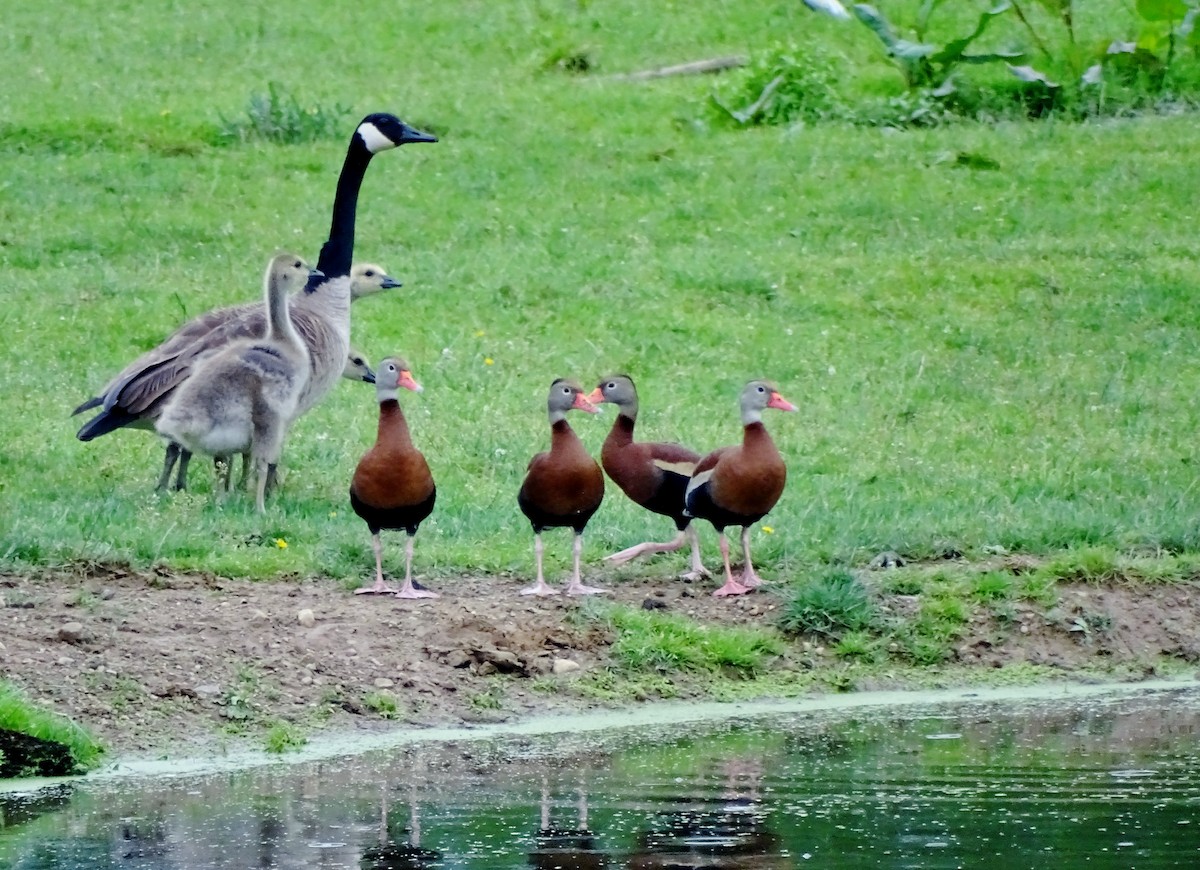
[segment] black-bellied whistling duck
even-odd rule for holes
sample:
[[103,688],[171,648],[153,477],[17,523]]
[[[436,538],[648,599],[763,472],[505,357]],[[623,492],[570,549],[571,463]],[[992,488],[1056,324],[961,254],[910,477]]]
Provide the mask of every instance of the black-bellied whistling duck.
[[638,396],[632,377],[618,373],[604,378],[587,399],[594,404],[606,402],[618,405],[618,415],[601,449],[601,462],[605,472],[631,500],[650,511],[670,517],[675,523],[679,535],[667,543],[644,542],[606,557],[606,561],[620,565],[645,554],[673,552],[691,541],[691,570],[683,575],[686,579],[698,579],[709,574],[700,561],[698,537],[684,506],[684,494],[700,454],[680,444],[659,442],[635,442],[633,438],[638,410]]
[[[797,407],[783,398],[773,384],[767,381],[756,380],[748,383],[741,393],[740,406],[744,430],[742,445],[722,447],[709,453],[700,460],[687,487],[685,498],[687,512],[695,517],[709,520],[718,531],[725,572],[725,584],[713,593],[717,597],[744,594],[762,583],[752,566],[749,541],[750,527],[773,508],[783,491],[786,480],[786,465],[761,421],[762,410],[769,408],[797,412]],[[735,581],[731,571],[728,542],[724,530],[729,525],[741,526],[745,565],[741,582]]]
[[[350,488],[350,501],[355,512],[366,522],[371,533],[376,565],[376,583],[356,590],[356,594],[393,594],[401,598],[437,598],[438,594],[418,586],[412,580],[413,541],[419,525],[433,511],[436,495],[434,480],[424,456],[413,444],[405,418],[397,399],[399,387],[421,393],[422,387],[413,379],[408,363],[397,357],[388,357],[381,362],[376,373],[376,392],[380,407],[377,440],[358,462]],[[380,531],[384,529],[407,531],[405,581],[398,591],[386,585],[383,578]]]
[[518,495],[519,507],[531,523],[535,535],[536,583],[520,592],[524,595],[554,595],[559,591],[547,585],[544,579],[541,533],[545,528],[570,526],[574,531],[573,555],[574,563],[572,580],[564,592],[575,595],[592,594],[606,591],[582,584],[580,568],[583,529],[601,504],[604,490],[603,472],[566,421],[567,411],[574,409],[596,414],[599,410],[587,400],[579,382],[559,378],[552,383],[547,404],[551,429],[551,449],[533,456]]

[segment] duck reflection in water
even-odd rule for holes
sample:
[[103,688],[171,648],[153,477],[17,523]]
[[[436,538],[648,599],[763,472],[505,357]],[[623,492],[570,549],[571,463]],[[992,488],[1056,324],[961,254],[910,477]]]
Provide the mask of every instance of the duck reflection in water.
[[552,826],[550,819],[550,800],[547,779],[543,777],[541,790],[540,813],[540,824],[535,840],[535,847],[528,855],[529,866],[538,870],[600,870],[609,866],[608,855],[596,848],[596,836],[589,830],[587,792],[582,784],[579,789],[576,822],[574,828]]
[[410,789],[409,803],[410,815],[409,825],[404,829],[408,836],[405,842],[393,842],[390,836],[388,822],[388,786],[383,784],[381,796],[381,816],[379,832],[379,844],[365,849],[360,862],[360,870],[423,870],[434,866],[441,857],[441,852],[421,847],[420,842],[420,821],[415,796]]
[[723,786],[721,795],[705,807],[693,796],[681,796],[677,803],[688,808],[655,814],[651,828],[638,836],[639,850],[629,857],[628,870],[686,870],[691,867],[709,870],[781,870],[793,867],[789,860],[779,853],[781,839],[767,827],[767,814],[761,800],[760,788],[763,770],[762,759],[737,757],[720,762]]

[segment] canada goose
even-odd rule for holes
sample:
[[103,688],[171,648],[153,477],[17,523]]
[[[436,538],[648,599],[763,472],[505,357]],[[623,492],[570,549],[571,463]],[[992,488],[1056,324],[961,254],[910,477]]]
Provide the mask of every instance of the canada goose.
[[[203,355],[216,348],[211,343],[211,334],[218,329],[230,329],[232,324],[238,324],[236,332],[230,331],[221,334],[231,338],[251,337],[262,334],[265,324],[266,313],[262,301],[258,301],[213,310],[189,320],[154,348],[144,353],[128,365],[102,388],[97,396],[91,397],[71,411],[73,416],[104,404],[108,395],[146,370],[184,351],[194,342],[206,340],[206,345],[198,350],[197,355]],[[401,287],[402,283],[391,277],[383,267],[372,263],[355,264],[351,271],[351,302],[385,290]],[[153,422],[143,419],[126,425],[153,430]],[[86,425],[79,433],[80,440],[92,440],[98,433],[90,433],[85,437]],[[349,377],[348,369],[342,376]],[[365,358],[359,363],[366,366]]]
[[198,364],[189,378],[172,393],[157,422],[156,429],[162,435],[190,451],[228,457],[236,452],[250,452],[257,474],[256,508],[264,513],[268,470],[277,464],[286,432],[295,417],[299,399],[309,375],[309,352],[288,315],[288,291],[301,285],[310,272],[302,260],[291,253],[274,256],[263,279],[268,312],[267,331],[261,339],[244,339],[230,343]]
[[[796,412],[797,407],[782,397],[774,383],[755,379],[744,386],[739,402],[743,431],[742,444],[720,447],[699,459],[685,493],[685,504],[688,515],[710,521],[718,532],[726,582],[712,594],[717,597],[745,594],[763,582],[753,569],[750,552],[750,527],[772,509],[782,494],[786,481],[786,466],[762,422],[762,411],[768,408]],[[733,579],[725,528],[731,525],[742,526],[741,538],[745,562],[741,581]]]
[[529,462],[526,475],[518,494],[518,505],[530,522],[535,535],[536,583],[520,591],[522,595],[546,596],[559,593],[544,581],[541,533],[545,528],[570,526],[574,533],[572,578],[565,591],[572,595],[595,594],[606,590],[583,585],[580,573],[582,537],[585,526],[601,504],[604,492],[604,474],[566,420],[567,412],[575,409],[597,414],[598,409],[588,401],[581,385],[576,381],[559,378],[551,384],[547,404],[551,433],[551,450],[536,454]]
[[[262,301],[212,311],[187,322],[156,348],[142,355],[106,386],[101,395],[107,395],[114,387],[133,373],[152,370],[157,358],[166,358],[187,350],[190,344],[196,351],[189,365],[195,364],[230,340],[262,336],[265,330],[266,312]],[[356,264],[351,271],[351,302],[403,285],[376,263]],[[186,490],[189,455],[176,444],[168,443],[156,491],[163,492],[168,488],[171,472],[178,460],[179,465],[174,488],[179,491]],[[130,426],[151,430],[169,394],[168,389],[141,420]],[[348,362],[341,377],[352,380],[365,380]],[[102,404],[103,399],[93,398],[75,409],[74,414]],[[348,359],[358,358],[357,366],[371,372],[363,354],[350,351]],[[293,315],[294,324],[300,329],[309,315]],[[288,306],[297,301],[293,297]]]
[[[354,242],[357,201],[363,177],[374,154],[411,142],[437,142],[436,137],[414,130],[392,114],[378,113],[364,117],[352,135],[335,192],[329,236],[322,248],[317,268],[325,277],[310,280],[289,308],[296,329],[309,349],[310,378],[299,400],[298,413],[304,413],[320,401],[341,375],[349,348],[350,268]],[[79,440],[88,441],[128,425],[152,428],[163,404],[209,349],[226,344],[240,335],[238,325],[226,323],[210,328],[203,342],[190,342],[162,353],[157,348],[139,358],[111,383],[100,398],[83,403],[76,412],[101,405],[102,411],[86,423],[77,434]]]

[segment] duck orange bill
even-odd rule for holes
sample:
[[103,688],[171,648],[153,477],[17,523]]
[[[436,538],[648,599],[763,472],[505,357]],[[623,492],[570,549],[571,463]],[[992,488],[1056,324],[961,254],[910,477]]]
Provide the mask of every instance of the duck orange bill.
[[604,400],[603,393],[599,386],[586,396],[586,400],[593,405],[603,403]]
[[584,411],[590,413],[599,413],[599,409],[591,402],[587,396],[581,392],[576,394],[572,408]]
[[785,399],[777,392],[772,392],[767,407],[785,411],[798,411],[798,407]]
[[399,377],[398,386],[402,387],[411,391],[419,393],[423,391],[423,387],[413,379],[410,371],[402,370]]

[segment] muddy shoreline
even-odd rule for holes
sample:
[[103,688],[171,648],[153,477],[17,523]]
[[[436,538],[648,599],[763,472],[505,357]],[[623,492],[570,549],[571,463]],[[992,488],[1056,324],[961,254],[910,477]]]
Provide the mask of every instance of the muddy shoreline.
[[[671,697],[639,689],[623,694],[619,681],[605,697],[597,677],[611,673],[611,632],[581,616],[578,599],[519,597],[518,578],[464,577],[438,583],[441,599],[414,601],[353,595],[334,580],[312,579],[264,582],[90,565],[67,571],[0,575],[0,672],[37,702],[75,720],[101,739],[112,759],[219,758],[261,752],[273,728],[293,735],[298,758],[332,740],[342,746],[487,726],[524,727],[566,715],[610,713],[615,721],[732,697],[774,699],[855,698],[855,692],[1025,684],[1088,684],[1194,677],[1200,657],[1200,583],[1139,585],[1125,583],[1064,585],[1052,609],[1021,602],[1003,622],[980,613],[957,640],[952,664],[919,670],[893,664],[852,671],[816,639],[796,639],[759,681],[673,674],[662,675]],[[652,606],[716,625],[771,625],[782,601],[767,589],[733,601],[711,599],[709,586],[664,579],[612,581],[608,598],[633,607]],[[912,603],[896,595],[878,602],[890,612],[901,613]]]

